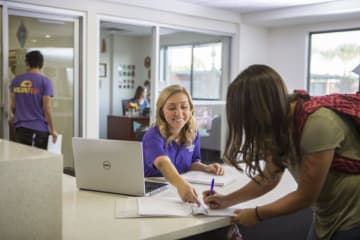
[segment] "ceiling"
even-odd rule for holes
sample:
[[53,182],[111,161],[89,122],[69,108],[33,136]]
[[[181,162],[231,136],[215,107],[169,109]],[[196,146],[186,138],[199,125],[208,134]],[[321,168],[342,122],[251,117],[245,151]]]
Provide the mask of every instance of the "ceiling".
[[306,5],[336,1],[340,0],[176,0],[182,2],[200,5],[202,6],[215,8],[219,9],[228,10],[239,13],[247,13],[278,9],[282,8],[302,6]]

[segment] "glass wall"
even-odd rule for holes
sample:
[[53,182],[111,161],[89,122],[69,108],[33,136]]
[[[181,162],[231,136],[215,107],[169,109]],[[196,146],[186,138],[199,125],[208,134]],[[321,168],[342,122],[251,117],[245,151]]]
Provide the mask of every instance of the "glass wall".
[[3,75],[3,41],[3,34],[2,36],[3,28],[2,30],[3,22],[2,20],[3,16],[3,9],[0,5],[0,77],[0,127],[0,138],[5,138],[5,132],[4,130],[8,128],[7,117],[5,111],[5,104],[7,104],[6,83],[4,80]]
[[159,78],[158,83],[159,87],[159,91],[169,85],[175,84],[179,84],[185,87],[189,92],[194,100],[195,110],[195,115],[198,123],[201,140],[201,147],[202,161],[207,162],[221,162],[222,147],[225,143],[226,122],[225,105],[224,100],[227,87],[229,83],[231,37],[219,34],[203,33],[166,28],[160,28],[160,49]]
[[224,85],[228,83],[229,66],[228,63],[231,37],[212,34],[208,34],[171,29],[160,28],[160,88],[173,84],[179,84],[185,87],[191,94],[194,100],[222,100]]

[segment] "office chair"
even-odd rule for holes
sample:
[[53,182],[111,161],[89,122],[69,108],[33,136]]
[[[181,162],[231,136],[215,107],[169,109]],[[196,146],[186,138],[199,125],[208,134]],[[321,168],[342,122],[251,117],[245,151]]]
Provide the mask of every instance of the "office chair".
[[127,105],[131,100],[132,99],[122,99],[121,103],[122,101],[122,110],[123,116],[125,116]]

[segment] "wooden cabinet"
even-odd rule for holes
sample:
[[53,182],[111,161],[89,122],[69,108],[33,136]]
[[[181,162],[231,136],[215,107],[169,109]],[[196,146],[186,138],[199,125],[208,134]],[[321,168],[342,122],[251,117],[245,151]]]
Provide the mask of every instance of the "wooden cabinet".
[[109,139],[128,140],[132,140],[136,141],[136,135],[135,133],[136,129],[142,126],[148,126],[149,124],[149,118],[140,116],[136,117],[118,116],[112,115],[108,115],[107,122],[107,138]]

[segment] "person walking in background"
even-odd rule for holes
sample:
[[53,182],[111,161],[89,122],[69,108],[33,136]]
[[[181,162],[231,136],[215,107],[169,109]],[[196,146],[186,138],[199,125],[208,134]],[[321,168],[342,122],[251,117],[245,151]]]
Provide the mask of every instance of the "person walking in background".
[[54,125],[51,101],[51,97],[53,97],[53,86],[51,80],[40,73],[44,62],[44,58],[40,51],[32,51],[27,53],[25,59],[27,68],[27,72],[19,75],[14,78],[10,86],[11,98],[11,111],[14,117],[13,122],[15,129],[15,137],[17,142],[33,146],[47,150],[47,146],[49,134],[51,134],[53,138],[53,142],[56,142],[58,134],[55,129]]
[[[207,190],[203,194],[204,202],[213,209],[224,208],[256,198],[265,194],[273,189],[279,182],[286,167],[297,182],[297,189],[278,199],[268,204],[253,208],[239,209],[235,211],[236,215],[233,220],[242,226],[252,226],[260,221],[292,213],[311,206],[314,212],[313,224],[309,232],[308,240],[320,239],[325,240],[348,240],[360,239],[360,130],[360,95],[352,94],[341,95],[337,94],[310,98],[303,93],[288,94],[287,89],[280,75],[273,69],[265,65],[252,65],[239,74],[235,80],[228,86],[226,108],[229,130],[225,151],[224,158],[234,166],[242,171],[243,167],[239,164],[241,159],[244,163],[247,175],[253,180],[237,191],[224,195],[216,193],[212,195]],[[264,160],[264,167],[259,160]]]
[[200,148],[200,139],[194,115],[194,107],[191,97],[185,89],[179,85],[171,85],[161,91],[156,106],[156,123],[145,134],[142,141],[143,147],[144,165],[145,177],[160,176],[164,176],[166,180],[176,187],[179,195],[183,201],[199,203],[198,196],[194,188],[179,175],[192,169],[202,171],[219,175],[223,175],[224,169],[217,163],[206,165],[201,163]]

